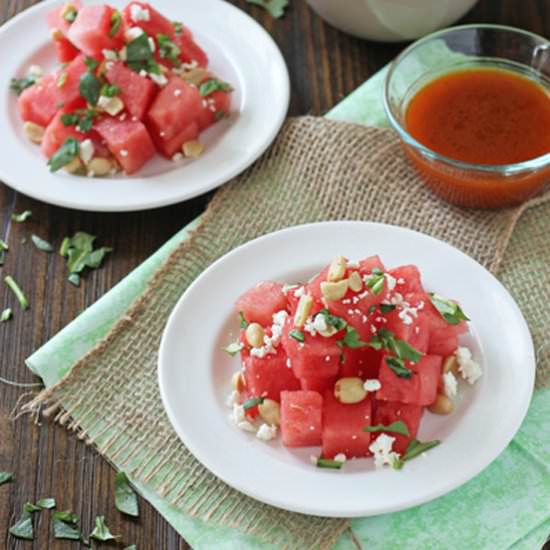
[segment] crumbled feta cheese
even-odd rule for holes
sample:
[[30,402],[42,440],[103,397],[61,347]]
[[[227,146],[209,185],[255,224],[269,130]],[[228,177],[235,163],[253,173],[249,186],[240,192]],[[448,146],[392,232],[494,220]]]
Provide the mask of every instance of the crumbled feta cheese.
[[160,137],[165,137],[166,133],[163,131],[162,131],[159,133]]
[[393,466],[396,460],[399,459],[400,455],[392,450],[392,448],[395,438],[387,435],[388,434],[380,434],[374,442],[369,446],[369,450],[373,453],[375,465],[376,468],[381,468],[385,465]]
[[398,285],[402,285],[405,284],[405,280],[401,277],[397,279],[397,283]]
[[114,62],[110,61],[109,61],[107,62],[106,62],[105,66],[107,70],[109,70],[113,68],[114,66]]
[[121,99],[117,96],[113,97],[104,96],[100,96],[97,103],[98,107],[112,116],[118,115],[124,108],[124,104]]
[[140,37],[144,32],[141,28],[137,27],[131,27],[125,31],[125,37],[128,42],[131,42],[136,39]]
[[413,323],[413,319],[411,315],[409,315],[408,311],[404,309],[398,313],[399,318],[400,318],[405,325],[410,325]]
[[327,332],[329,328],[327,324],[326,319],[324,315],[316,315],[313,321],[313,326],[316,331],[319,332],[324,333],[322,332]]
[[288,285],[284,284],[282,290],[285,295],[286,295],[292,290],[296,289],[299,285],[294,284],[292,285]]
[[127,51],[126,46],[124,46],[120,49],[122,50],[119,50],[118,55],[120,59],[120,60],[125,61],[127,60]]
[[233,406],[232,414],[230,416],[231,421],[240,429],[245,431],[254,432],[257,430],[252,423],[247,419],[243,405],[236,403]]
[[120,121],[124,121],[126,119],[127,115],[126,113],[122,113],[124,114],[120,115],[119,119]]
[[459,371],[464,379],[467,380],[470,384],[474,384],[482,375],[482,370],[479,364],[473,360],[472,355],[469,349],[465,347],[458,347],[456,354],[459,366]]
[[34,64],[29,67],[29,68],[27,72],[27,75],[32,78],[36,79],[40,78],[43,74],[43,69],[38,65]]
[[395,292],[390,298],[390,303],[393,305],[400,306],[406,304],[403,297],[401,293]]
[[168,82],[167,78],[163,74],[159,74],[149,73],[149,78],[158,85],[162,87],[163,86],[165,86]]
[[363,386],[366,392],[374,392],[380,390],[382,386],[379,380],[377,379],[368,379],[364,382]]
[[256,433],[256,437],[261,440],[265,441],[269,441],[273,439],[277,436],[277,426],[269,425],[264,423],[260,427]]
[[95,151],[93,143],[89,138],[80,142],[79,155],[82,161],[86,164],[92,160]]
[[132,4],[130,7],[130,14],[132,21],[136,22],[145,21],[150,21],[150,13],[148,9],[143,8],[137,4]]
[[148,37],[148,42],[150,51],[153,53],[154,53],[156,49],[156,45],[154,40],[152,37]]
[[102,54],[107,61],[117,61],[118,57],[116,51],[108,49],[102,49]]
[[255,426],[250,422],[247,420],[240,422],[237,425],[238,428],[244,431],[253,432],[257,431],[256,430]]
[[273,324],[283,326],[285,323],[288,317],[288,312],[285,310],[279,310],[281,311],[277,312],[272,316]]
[[457,381],[452,371],[443,374],[443,380],[444,392],[447,397],[452,398],[457,395]]
[[233,408],[234,404],[238,404],[239,398],[239,393],[235,390],[233,390],[228,396],[226,400],[226,404],[229,408]]
[[395,278],[391,275],[387,273],[384,274],[384,275],[386,279],[387,285],[388,290],[391,291],[395,288],[397,282]]
[[139,71],[139,75],[143,77],[147,77],[148,75],[147,71],[146,71],[143,69],[142,69]]
[[347,459],[346,455],[342,453],[339,453],[335,455],[333,460],[337,462],[344,463],[345,463]]
[[173,93],[175,94],[173,95],[177,97],[181,95],[182,91],[182,90],[178,88],[176,89],[175,89]]
[[128,150],[124,149],[123,149],[121,150],[120,151],[120,155],[123,157],[127,157],[129,153],[128,154]]
[[269,343],[261,347],[256,348],[252,348],[250,351],[250,355],[260,358],[264,358],[266,355],[271,354],[276,354],[277,352],[274,348],[270,341]]
[[287,368],[292,368],[291,360],[287,358],[286,365]]
[[206,100],[204,98],[201,103],[201,104],[203,108],[207,108],[208,106],[208,104]]
[[176,162],[182,160],[183,158],[183,154],[181,153],[177,153],[172,156],[172,161]]
[[294,291],[294,296],[297,298],[301,298],[305,293],[305,287],[301,286]]

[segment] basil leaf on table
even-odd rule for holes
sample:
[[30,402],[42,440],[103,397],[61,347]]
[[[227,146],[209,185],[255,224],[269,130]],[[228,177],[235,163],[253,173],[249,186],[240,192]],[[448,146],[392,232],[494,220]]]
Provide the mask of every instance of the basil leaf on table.
[[55,538],[61,539],[78,540],[82,540],[82,535],[79,528],[75,525],[79,522],[79,517],[71,512],[67,511],[62,512],[53,512],[52,517]]
[[14,480],[14,474],[11,472],[1,471],[0,474],[0,485],[10,482]]
[[104,516],[97,516],[95,520],[96,526],[92,532],[89,536],[90,539],[94,539],[100,541],[106,541],[115,540],[119,536],[114,536],[106,525],[104,520]]
[[283,16],[286,8],[288,5],[288,0],[246,0],[248,3],[260,6],[270,13],[271,16],[275,18],[279,18]]
[[45,498],[38,500],[36,504],[42,509],[51,509],[56,507],[56,502],[55,498],[49,497],[51,498]]
[[[18,214],[16,213],[12,213],[11,218],[11,220],[18,223],[22,223],[24,222],[32,216],[32,211],[28,210],[26,210]],[[7,251],[7,246],[6,249]]]
[[138,499],[137,495],[130,485],[127,477],[124,472],[118,472],[115,478],[115,505],[118,510],[123,513],[134,517],[138,517],[139,511]]
[[53,252],[54,249],[52,245],[48,242],[34,234],[32,236],[31,234],[31,239],[36,248],[41,251],[49,253]]
[[29,304],[28,300],[23,292],[14,279],[10,276],[6,276],[4,279],[5,284],[10,288],[16,297],[20,304],[23,310],[29,309]]
[[29,540],[34,540],[34,531],[32,521],[32,513],[24,509],[21,517],[17,520],[15,524],[9,528],[9,533],[13,536],[20,539]]

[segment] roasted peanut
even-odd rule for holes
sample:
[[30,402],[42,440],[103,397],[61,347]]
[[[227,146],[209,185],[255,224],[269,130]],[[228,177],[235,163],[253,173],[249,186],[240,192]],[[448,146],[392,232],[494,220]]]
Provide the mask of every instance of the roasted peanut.
[[435,414],[446,415],[452,413],[454,409],[454,405],[452,401],[446,396],[442,394],[439,394],[433,404],[428,407],[429,411]]
[[252,323],[248,325],[245,333],[247,342],[253,347],[257,348],[262,346],[264,342],[264,331],[261,325],[257,323]]
[[366,397],[367,393],[363,385],[363,380],[359,377],[344,377],[337,381],[334,388],[334,395],[341,403],[350,404],[361,402]]

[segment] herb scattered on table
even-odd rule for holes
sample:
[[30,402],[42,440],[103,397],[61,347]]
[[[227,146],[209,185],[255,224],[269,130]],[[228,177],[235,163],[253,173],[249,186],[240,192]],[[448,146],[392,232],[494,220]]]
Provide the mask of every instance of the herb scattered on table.
[[104,516],[97,516],[95,522],[96,526],[92,532],[89,536],[91,540],[92,539],[103,541],[116,540],[116,538],[119,538],[119,535],[116,536],[111,533],[109,529],[106,525],[104,520]]
[[137,546],[134,544],[128,546],[123,548],[122,550],[137,550]]
[[82,540],[82,535],[77,525],[79,518],[76,514],[68,511],[62,512],[54,512],[52,515],[54,534],[55,538],[61,539],[78,540]]
[[52,245],[48,242],[38,236],[34,234],[32,236],[31,234],[31,239],[36,248],[41,251],[49,253],[53,252],[54,249]]
[[410,440],[410,442],[405,452],[402,457],[397,460],[393,463],[393,469],[401,469],[405,462],[413,459],[425,452],[435,447],[440,444],[440,440],[435,440],[427,442],[421,442],[416,439]]
[[20,223],[24,222],[32,216],[32,211],[28,210],[26,210],[18,214],[16,213],[12,213],[11,218],[11,220]]
[[[10,320],[13,316],[11,308],[5,308],[0,315],[0,322],[6,322]],[[1,481],[0,483],[1,485]]]
[[275,18],[279,18],[283,16],[285,12],[285,10],[289,3],[288,0],[247,0],[248,3],[257,5],[263,8],[269,12],[271,16]]
[[138,499],[136,494],[129,483],[127,476],[124,472],[118,472],[115,478],[115,505],[118,510],[123,513],[134,517],[138,517],[139,513]]
[[21,306],[25,310],[29,308],[29,303],[25,295],[16,282],[11,276],[6,276],[4,279],[5,284],[10,288],[15,295]]
[[8,244],[0,238],[0,266],[2,266],[4,262],[5,258],[5,252],[9,250]]
[[14,525],[9,528],[9,533],[13,536],[20,539],[30,540],[34,540],[34,531],[32,521],[32,512],[27,509],[27,505],[25,505],[21,516]]
[[45,498],[38,500],[36,504],[42,509],[51,509],[56,507],[56,503],[55,498]]
[[14,480],[14,474],[11,472],[0,471],[0,485],[7,483]]

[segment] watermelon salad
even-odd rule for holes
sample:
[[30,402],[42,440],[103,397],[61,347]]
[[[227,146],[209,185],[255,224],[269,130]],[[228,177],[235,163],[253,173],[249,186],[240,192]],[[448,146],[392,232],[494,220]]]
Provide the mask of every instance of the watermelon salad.
[[230,114],[231,86],[208,71],[208,56],[196,42],[190,29],[182,23],[169,20],[147,3],[131,1],[121,12],[108,5],[82,5],[79,0],[75,0],[49,11],[47,22],[60,66],[53,73],[45,74],[40,66],[32,65],[24,77],[12,79],[11,87],[18,95],[18,105],[25,135],[34,143],[39,144],[51,171],[62,169],[72,174],[95,176],[107,176],[122,170],[127,174],[134,174],[158,153],[173,161],[198,157],[204,149],[198,137],[204,130]]
[[423,414],[449,414],[453,412],[460,385],[476,383],[483,371],[463,343],[469,320],[457,302],[425,290],[417,267],[411,264],[387,270],[377,255],[352,264],[345,257],[337,257],[307,284],[287,285],[276,282],[262,282],[239,297],[236,303],[241,328],[239,339],[224,349],[233,356],[240,355],[241,367],[232,377],[232,390],[226,404],[233,409],[230,418],[235,425],[267,442],[281,435],[282,444],[288,448],[320,446],[322,451],[311,458],[318,467],[338,469],[350,458],[373,457],[376,467],[390,466],[397,468],[441,442],[437,441],[419,441],[416,437]]

